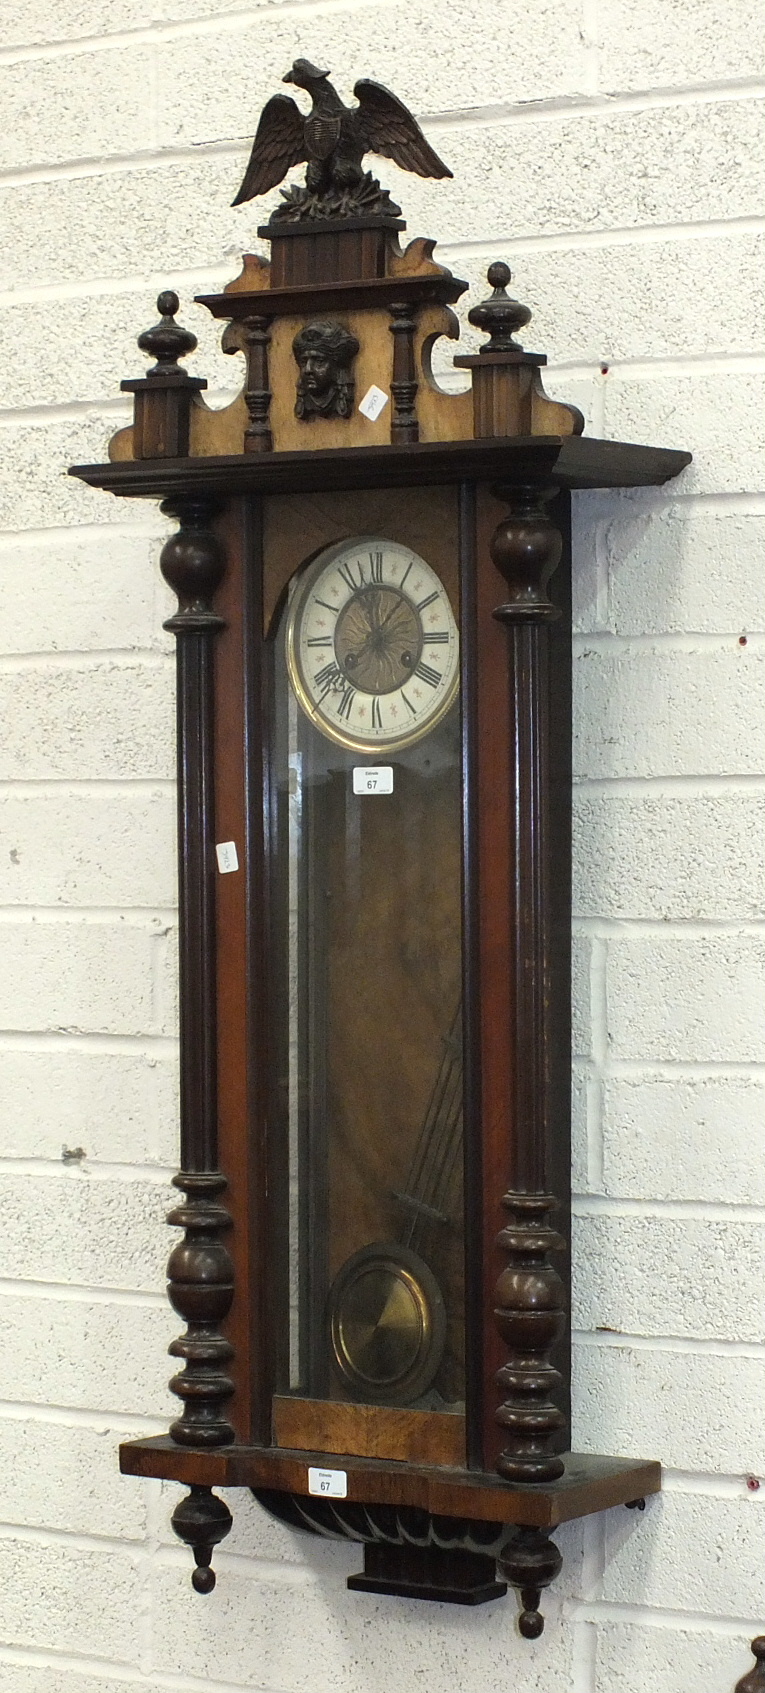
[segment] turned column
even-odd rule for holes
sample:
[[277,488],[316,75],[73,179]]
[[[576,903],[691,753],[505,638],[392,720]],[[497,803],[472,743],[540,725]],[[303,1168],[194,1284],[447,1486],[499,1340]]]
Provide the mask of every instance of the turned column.
[[418,387],[415,356],[414,337],[416,326],[416,311],[407,301],[390,305],[390,329],[394,339],[393,370],[391,384],[393,404],[391,420],[391,439],[393,443],[404,444],[415,442],[419,439],[419,429],[415,404]]
[[269,383],[269,369],[268,350],[270,342],[270,320],[264,316],[254,316],[245,320],[243,324],[243,339],[247,360],[247,376],[244,397],[248,413],[248,421],[244,437],[244,449],[245,453],[268,452],[272,451],[272,438],[269,421],[269,415],[272,395]]
[[[505,1481],[542,1484],[561,1477],[565,1463],[554,1449],[567,1422],[552,1397],[562,1380],[549,1355],[565,1329],[565,1289],[548,1256],[566,1245],[549,1220],[558,1205],[548,1187],[549,821],[548,625],[559,615],[548,595],[548,582],[561,556],[562,539],[545,510],[554,488],[517,487],[495,490],[511,509],[497,527],[490,545],[491,557],[507,582],[508,598],[493,614],[507,628],[511,727],[513,910],[512,933],[513,1012],[510,1034],[514,1097],[508,1188],[501,1201],[508,1218],[497,1239],[508,1260],[495,1288],[495,1319],[508,1355],[496,1378],[503,1396],[495,1414],[506,1441],[495,1465]],[[521,1633],[531,1638],[544,1626],[538,1611],[540,1590],[557,1575],[562,1560],[554,1543],[538,1530],[522,1527],[501,1561],[504,1574],[522,1591]]]
[[[181,1053],[180,1091],[181,1171],[173,1180],[185,1197],[167,1220],[185,1231],[168,1262],[168,1292],[171,1304],[188,1325],[185,1334],[173,1341],[168,1351],[184,1363],[169,1385],[183,1403],[182,1415],[170,1426],[171,1439],[183,1446],[209,1448],[232,1442],[235,1434],[224,1413],[234,1386],[227,1370],[234,1351],[220,1329],[233,1299],[233,1266],[224,1239],[231,1220],[221,1200],[227,1182],[218,1169],[217,1102],[215,865],[213,733],[214,727],[214,636],[225,625],[209,604],[226,569],[223,548],[210,527],[216,506],[204,498],[183,496],[163,502],[162,511],[180,520],[180,528],[161,550],[161,571],[180,601],[178,611],[163,625],[176,636],[180,1023]],[[195,1487],[174,1513],[173,1526],[182,1539],[193,1546],[197,1565],[192,1578],[197,1591],[210,1592],[216,1580],[209,1566],[212,1547],[232,1526],[228,1508],[206,1488]]]

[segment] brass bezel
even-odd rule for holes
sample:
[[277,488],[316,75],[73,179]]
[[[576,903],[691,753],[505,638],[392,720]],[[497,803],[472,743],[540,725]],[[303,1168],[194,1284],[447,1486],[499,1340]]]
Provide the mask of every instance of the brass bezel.
[[[347,1259],[333,1281],[328,1297],[327,1320],[331,1355],[334,1367],[352,1397],[376,1404],[406,1405],[419,1398],[430,1386],[441,1364],[446,1341],[447,1319],[442,1293],[433,1272],[421,1257],[409,1248],[394,1242],[375,1242],[358,1250]],[[416,1343],[412,1360],[396,1377],[384,1382],[367,1375],[355,1360],[344,1330],[344,1305],[349,1292],[361,1277],[380,1276],[400,1282],[408,1294],[415,1312]]]
[[457,646],[457,662],[452,683],[437,707],[424,723],[403,734],[371,740],[351,735],[336,727],[319,714],[319,708],[313,700],[301,668],[298,652],[299,625],[309,595],[317,579],[346,551],[357,547],[384,546],[405,547],[403,543],[386,536],[368,535],[350,536],[325,548],[299,572],[295,588],[290,598],[285,635],[286,664],[291,687],[303,712],[325,737],[349,751],[365,755],[390,754],[406,750],[428,735],[447,714],[459,694],[460,676],[459,651],[460,633],[448,593],[437,571],[415,549],[406,548],[437,580],[443,592],[448,614],[454,624]]

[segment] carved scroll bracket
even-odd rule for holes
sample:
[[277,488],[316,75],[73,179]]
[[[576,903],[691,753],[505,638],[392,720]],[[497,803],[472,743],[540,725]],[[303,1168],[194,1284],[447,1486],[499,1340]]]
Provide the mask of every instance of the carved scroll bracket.
[[[507,582],[508,598],[493,614],[508,628],[513,760],[511,774],[513,837],[510,844],[513,865],[514,1003],[511,1037],[515,1094],[510,1149],[510,1183],[501,1203],[510,1216],[496,1243],[509,1259],[496,1284],[495,1321],[509,1354],[496,1379],[505,1396],[495,1415],[508,1440],[495,1466],[506,1481],[542,1483],[560,1478],[565,1466],[556,1449],[567,1423],[552,1396],[562,1379],[548,1356],[565,1328],[565,1289],[548,1256],[566,1244],[548,1221],[558,1202],[547,1190],[548,1150],[548,1046],[549,958],[547,902],[548,880],[548,721],[547,625],[559,615],[548,594],[548,583],[562,553],[562,537],[545,510],[555,489],[524,486],[495,490],[511,509],[495,530],[490,544],[491,558]],[[554,1571],[535,1586],[553,1579]]]
[[[213,640],[225,624],[210,604],[225,571],[225,551],[210,527],[218,507],[200,496],[164,501],[162,511],[181,520],[178,532],[165,543],[160,562],[163,575],[179,599],[178,611],[164,624],[177,638],[177,720],[180,1013],[181,1046],[181,1173],[173,1180],[186,1199],[169,1214],[168,1221],[186,1232],[168,1260],[168,1292],[172,1305],[187,1324],[186,1333],[171,1343],[170,1354],[185,1364],[169,1384],[184,1406],[169,1432],[179,1445],[209,1448],[232,1442],[235,1432],[223,1413],[234,1386],[227,1369],[234,1351],[221,1330],[233,1299],[233,1265],[223,1239],[232,1222],[221,1200],[227,1181],[217,1168],[217,1097]],[[210,1592],[215,1581],[209,1564],[213,1547],[232,1526],[228,1508],[206,1488],[194,1488],[174,1513],[173,1526],[182,1539],[193,1546],[197,1565],[193,1579],[197,1591]]]

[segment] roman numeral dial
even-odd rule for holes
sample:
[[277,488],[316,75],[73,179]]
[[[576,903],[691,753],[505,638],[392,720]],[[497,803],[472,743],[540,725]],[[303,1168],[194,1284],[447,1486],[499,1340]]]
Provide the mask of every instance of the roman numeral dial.
[[287,661],[291,684],[302,709],[326,736],[351,750],[371,754],[407,747],[430,731],[455,702],[459,685],[459,637],[448,594],[432,567],[403,544],[375,536],[361,536],[328,548],[294,579],[286,633]]

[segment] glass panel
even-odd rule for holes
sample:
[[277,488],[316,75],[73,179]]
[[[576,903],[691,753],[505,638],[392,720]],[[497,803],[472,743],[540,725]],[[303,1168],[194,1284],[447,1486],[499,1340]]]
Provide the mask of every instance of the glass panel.
[[279,1142],[288,1149],[281,1181],[285,1302],[289,1307],[289,1347],[284,1349],[280,1389],[307,1396],[428,1409],[458,1409],[464,1400],[461,956],[461,774],[457,626],[445,587],[428,563],[403,545],[367,535],[327,549],[294,578],[273,641],[274,932],[276,1047],[282,1056]]

